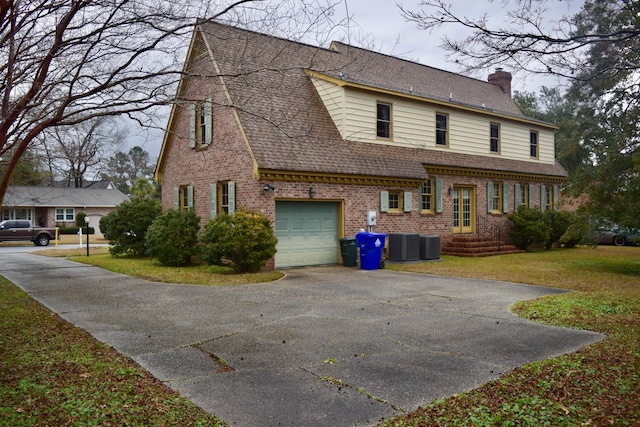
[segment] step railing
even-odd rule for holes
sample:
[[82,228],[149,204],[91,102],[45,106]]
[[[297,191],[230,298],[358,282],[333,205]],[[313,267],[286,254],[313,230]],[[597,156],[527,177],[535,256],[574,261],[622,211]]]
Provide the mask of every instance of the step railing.
[[480,237],[484,237],[492,239],[494,246],[497,246],[499,252],[501,249],[501,228],[497,225],[484,216],[478,215],[477,218],[477,235]]

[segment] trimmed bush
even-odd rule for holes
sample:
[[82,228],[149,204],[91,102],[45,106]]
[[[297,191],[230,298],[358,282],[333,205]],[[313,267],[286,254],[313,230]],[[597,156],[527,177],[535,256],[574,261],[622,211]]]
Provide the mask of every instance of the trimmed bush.
[[[75,226],[77,227],[59,227],[59,234],[69,235],[74,234],[78,234],[79,227]],[[95,229],[93,227],[89,227],[89,234],[93,234],[95,233]],[[83,235],[87,233],[87,232],[86,224],[83,228],[82,226],[82,231]]]
[[540,211],[536,209],[520,206],[517,211],[508,215],[508,217],[513,223],[510,233],[510,237],[513,242],[519,249],[526,250],[531,244],[547,242],[550,237],[550,229],[544,219],[544,214]]
[[86,228],[86,224],[87,225],[85,220],[86,216],[86,214],[85,212],[81,212],[76,215],[76,226],[82,228]]
[[146,236],[147,253],[153,257],[157,258],[162,265],[169,266],[184,266],[192,264],[192,257],[199,254],[198,238],[198,234],[200,230],[200,218],[195,214],[193,210],[181,211],[170,210],[165,212],[154,221],[147,231]]
[[109,242],[110,247],[109,251],[114,256],[125,254],[140,255],[144,255],[146,252],[145,235],[149,227],[153,222],[161,213],[161,206],[159,201],[138,198],[134,198],[121,203],[116,209],[100,219],[100,227],[104,236]]
[[244,209],[239,209],[233,215],[223,214],[217,216],[206,224],[200,236],[200,240],[203,245],[202,252],[202,259],[209,264],[219,264],[228,263],[236,273],[257,272],[263,266],[275,255],[277,241],[270,220],[266,217],[258,213]]

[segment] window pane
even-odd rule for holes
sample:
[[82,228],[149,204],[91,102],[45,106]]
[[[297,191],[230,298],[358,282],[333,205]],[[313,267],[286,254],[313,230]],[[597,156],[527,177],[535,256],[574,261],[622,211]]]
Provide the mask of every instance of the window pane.
[[218,187],[219,199],[219,213],[229,213],[229,182],[221,182]]
[[493,152],[498,152],[499,150],[499,125],[495,124],[491,124],[490,127],[490,150]]
[[530,156],[536,158],[538,157],[538,133],[536,132],[531,132],[530,135]]
[[204,104],[201,104],[199,108],[200,112],[199,126],[200,128],[199,142],[204,143],[206,140],[206,131],[207,133],[206,125],[206,121]]
[[399,201],[399,193],[397,192],[389,192],[389,207],[390,211],[392,209],[396,210],[400,208]]
[[436,114],[436,145],[447,145],[448,116],[445,114]]
[[377,136],[383,138],[390,138],[391,120],[391,105],[387,104],[377,103]]
[[502,204],[502,197],[501,193],[502,187],[500,183],[492,183],[493,189],[492,211],[496,212],[500,211],[500,208]]
[[426,211],[432,211],[432,187],[431,180],[427,180],[421,187],[421,210]]

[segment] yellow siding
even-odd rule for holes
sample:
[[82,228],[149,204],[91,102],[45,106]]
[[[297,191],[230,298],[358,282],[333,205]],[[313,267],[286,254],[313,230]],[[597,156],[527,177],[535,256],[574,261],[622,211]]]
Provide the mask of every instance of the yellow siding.
[[[343,88],[331,83],[313,79],[314,83],[328,110],[339,129],[343,138],[355,141],[417,147],[475,155],[497,156],[510,159],[553,164],[555,160],[553,131],[527,124],[449,108],[443,108],[428,103],[348,88]],[[392,105],[392,136],[390,140],[376,138],[376,102],[384,102]],[[449,147],[435,146],[435,112],[449,114]],[[500,153],[490,153],[489,140],[490,123],[500,123]],[[529,134],[531,130],[539,131],[539,159],[530,159]],[[345,106],[340,113],[340,105]]]
[[336,126],[341,133],[342,137],[346,139],[344,131],[344,118],[345,114],[344,101],[344,90],[340,87],[329,82],[315,78],[312,78],[315,87],[330,115]]

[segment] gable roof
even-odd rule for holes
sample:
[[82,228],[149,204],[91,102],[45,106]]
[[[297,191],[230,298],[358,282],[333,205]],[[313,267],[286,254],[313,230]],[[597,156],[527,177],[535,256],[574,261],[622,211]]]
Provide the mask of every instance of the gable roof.
[[[230,106],[234,106],[258,171],[292,171],[322,174],[345,174],[420,180],[428,178],[423,165],[438,159],[453,165],[461,157],[428,149],[414,149],[390,145],[361,143],[343,140],[311,80],[310,74],[324,78],[338,80],[345,84],[377,91],[439,102],[452,108],[464,108],[553,129],[550,124],[523,116],[511,98],[497,85],[334,41],[330,50],[212,22],[202,22],[196,27],[191,48],[201,53],[210,51],[211,55],[198,60],[200,66],[208,67],[208,75],[220,76],[229,99]],[[541,175],[567,176],[562,166],[500,159],[504,169],[522,173],[533,168]],[[166,154],[167,133],[158,164],[161,176]],[[486,165],[475,166],[493,169],[496,162],[494,157],[486,157]],[[206,48],[194,49],[194,44],[206,43]],[[468,156],[482,164],[482,156]]]
[[71,208],[100,207],[115,207],[129,198],[126,195],[117,189],[99,189],[73,188],[39,187],[21,186],[10,186],[7,190],[3,203],[3,207],[67,207]]

